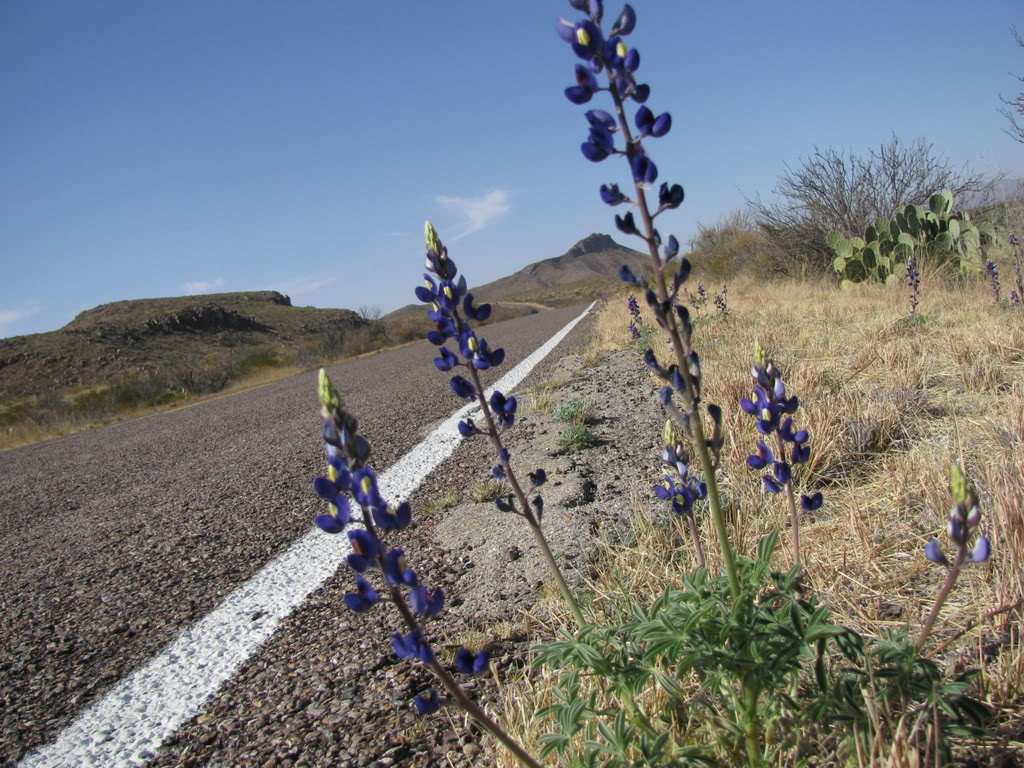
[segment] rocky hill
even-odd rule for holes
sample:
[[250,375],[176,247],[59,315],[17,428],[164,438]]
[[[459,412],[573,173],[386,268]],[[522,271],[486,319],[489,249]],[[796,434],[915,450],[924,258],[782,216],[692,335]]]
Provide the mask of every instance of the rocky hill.
[[638,274],[650,263],[649,256],[616,243],[609,235],[594,233],[579,241],[562,255],[536,262],[511,275],[473,289],[474,296],[489,300],[530,293],[546,288],[602,278],[615,278],[621,265],[627,265]]
[[108,381],[120,375],[160,373],[175,368],[200,366],[206,361],[229,358],[256,349],[295,348],[321,339],[326,333],[341,337],[369,324],[352,310],[293,307],[289,298],[275,291],[260,291],[124,301],[102,305],[78,314],[69,324],[57,331],[0,339],[0,401]]

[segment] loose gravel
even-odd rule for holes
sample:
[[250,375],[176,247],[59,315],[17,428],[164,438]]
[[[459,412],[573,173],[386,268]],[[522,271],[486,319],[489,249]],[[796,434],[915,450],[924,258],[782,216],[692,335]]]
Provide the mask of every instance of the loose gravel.
[[[360,768],[451,766],[489,768],[496,765],[492,745],[455,709],[419,719],[411,709],[411,698],[435,685],[429,671],[393,656],[388,637],[398,629],[396,614],[386,608],[361,615],[351,614],[340,601],[351,588],[351,575],[344,567],[285,622],[268,646],[219,692],[208,708],[177,733],[147,768],[196,766],[340,766]],[[574,582],[589,570],[587,558],[597,531],[619,531],[630,515],[632,492],[656,479],[660,412],[653,383],[635,352],[607,353],[599,366],[582,369],[579,355],[566,355],[543,374],[546,380],[567,383],[552,395],[557,403],[579,398],[592,403],[599,445],[578,453],[566,453],[556,445],[563,427],[548,413],[523,412],[506,435],[515,466],[527,471],[543,466],[550,480],[544,488],[546,533]],[[525,523],[485,503],[462,503],[442,513],[416,515],[416,524],[399,539],[424,584],[444,589],[449,601],[443,614],[429,626],[432,641],[444,659],[465,642],[488,647],[498,679],[507,679],[526,664],[529,647],[545,639],[541,628],[522,617],[539,599],[548,576]],[[427,479],[412,499],[414,512],[452,488],[468,488],[486,479],[493,462],[482,441],[469,441]],[[486,678],[465,678],[477,699],[501,719],[494,681]]]
[[[0,764],[14,765],[29,749],[53,739],[74,716],[215,607],[222,598],[308,530],[317,507],[309,479],[322,471],[314,372],[256,390],[187,408],[0,453],[0,693]],[[375,448],[374,461],[379,468],[389,466],[458,405],[444,389],[444,376],[431,368],[432,347],[420,343],[336,366],[331,371]],[[492,344],[505,346],[512,366],[583,310],[578,307],[539,314],[488,327],[486,335]]]
[[[9,557],[0,572],[3,642],[0,651],[1,759],[11,766],[32,747],[52,738],[70,718],[213,607],[221,597],[306,531],[318,504],[307,488],[321,465],[310,381],[285,382],[210,405],[0,454],[3,528],[0,539]],[[357,617],[340,600],[352,581],[344,567],[283,623],[275,635],[148,764],[154,766],[491,766],[495,761],[477,735],[454,710],[420,720],[408,708],[413,696],[431,686],[429,673],[392,655],[388,638],[396,619],[387,607]],[[527,412],[524,401],[515,428],[507,432],[515,467],[547,469],[545,528],[570,571],[585,570],[588,535],[629,516],[628,488],[656,472],[658,408],[648,376],[632,352],[608,354],[598,367],[584,368],[572,351],[588,340],[581,327],[519,389],[547,380],[568,382],[553,394],[556,402],[582,396],[594,405],[599,446],[569,455],[556,446],[561,427],[547,414]],[[492,504],[462,504],[443,513],[421,514],[400,541],[427,585],[442,587],[450,598],[445,613],[430,628],[438,649],[472,640],[489,642],[499,677],[524,665],[528,646],[538,640],[520,620],[521,612],[533,604],[546,577],[525,523],[499,514]],[[431,350],[420,344],[340,366],[332,372],[349,399],[375,449],[376,466],[388,466],[457,404],[446,390],[444,376],[428,369]],[[492,463],[482,442],[468,442],[427,478],[412,499],[416,511],[447,492],[483,482]],[[531,325],[534,337],[552,332],[581,311],[575,308],[511,321]],[[525,339],[521,350],[502,337],[502,323],[485,333],[491,342],[506,345],[514,364],[534,341]],[[498,706],[492,682],[468,680],[478,698],[491,708]],[[383,404],[373,395],[391,389]]]

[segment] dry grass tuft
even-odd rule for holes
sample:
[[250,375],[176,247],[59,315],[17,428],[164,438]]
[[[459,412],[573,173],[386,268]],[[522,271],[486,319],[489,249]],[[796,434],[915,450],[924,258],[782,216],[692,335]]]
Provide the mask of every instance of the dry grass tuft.
[[[977,693],[1000,713],[995,728],[1024,717],[1024,662],[1019,625],[1024,587],[1024,311],[995,307],[984,283],[946,285],[925,279],[917,318],[910,318],[906,290],[864,284],[845,291],[821,283],[730,283],[728,316],[707,308],[696,324],[695,345],[702,358],[705,402],[723,405],[727,434],[719,476],[737,550],[750,555],[758,539],[774,528],[788,541],[788,516],[782,499],[766,495],[757,474],[744,463],[758,441],[752,422],[737,407],[738,399],[749,395],[752,345],[758,339],[779,363],[790,391],[802,399],[796,422],[811,431],[812,459],[796,473],[799,488],[824,492],[826,504],[802,523],[801,536],[808,582],[838,622],[873,638],[907,623],[914,632],[926,616],[944,573],[922,557],[923,546],[933,535],[942,539],[949,499],[949,463],[960,460],[982,494],[983,529],[994,545],[990,563],[965,569],[943,610],[928,645],[950,670],[981,665]],[[652,600],[668,585],[679,585],[681,573],[695,565],[683,521],[652,511],[649,488],[659,475],[657,457],[651,456],[651,478],[637,478],[632,525],[622,542],[604,542],[592,588],[596,620],[617,621],[627,600]],[[556,728],[534,714],[550,701],[554,675],[544,669],[504,687],[504,702],[513,732],[533,749],[540,734]],[[626,292],[613,296],[598,318],[593,339],[594,352],[631,346]],[[895,736],[860,758],[863,765],[915,765],[919,756],[908,753],[909,732],[929,724],[891,722],[884,731]],[[702,531],[710,569],[720,567],[710,523]],[[653,349],[661,361],[670,358],[665,332],[652,334]],[[791,556],[784,545],[777,554],[779,568],[789,567]],[[638,293],[645,324],[655,323]],[[651,376],[651,391],[661,384]]]

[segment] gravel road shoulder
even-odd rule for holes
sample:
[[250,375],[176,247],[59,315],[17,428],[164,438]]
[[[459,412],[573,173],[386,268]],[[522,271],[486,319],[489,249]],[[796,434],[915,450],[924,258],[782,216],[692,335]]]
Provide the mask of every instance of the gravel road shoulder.
[[[396,630],[395,614],[384,605],[368,614],[355,615],[343,608],[342,595],[351,588],[351,575],[342,569],[289,618],[268,644],[148,765],[155,766],[343,766],[383,768],[387,766],[494,766],[494,759],[457,711],[444,711],[426,719],[414,716],[410,699],[432,686],[431,676],[420,667],[397,659],[390,650],[389,634]],[[598,365],[587,367],[571,347],[585,344],[587,333],[574,334],[554,359],[524,383],[527,388],[544,381],[563,385],[550,391],[555,405],[578,398],[591,405],[598,445],[572,454],[557,446],[563,427],[550,413],[529,412],[525,398],[515,427],[506,432],[514,464],[522,473],[543,466],[550,480],[545,487],[545,529],[570,574],[583,575],[595,532],[628,520],[630,495],[656,477],[660,415],[654,385],[635,351],[606,353]],[[445,611],[428,629],[441,658],[450,657],[452,648],[469,641],[489,646],[497,676],[507,677],[525,664],[529,646],[544,639],[521,617],[541,596],[547,576],[526,524],[486,503],[463,503],[444,512],[417,515],[417,522],[400,541],[425,585],[442,587],[449,599]],[[468,441],[427,479],[411,500],[417,511],[452,488],[468,488],[486,480],[493,461],[480,441]],[[467,680],[476,697],[492,710],[498,706],[493,680]]]

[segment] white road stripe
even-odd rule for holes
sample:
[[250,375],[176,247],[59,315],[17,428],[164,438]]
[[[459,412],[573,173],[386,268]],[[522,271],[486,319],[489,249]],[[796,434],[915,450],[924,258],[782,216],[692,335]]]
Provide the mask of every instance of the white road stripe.
[[[141,765],[185,722],[196,714],[205,702],[270,637],[280,623],[334,572],[349,553],[347,537],[331,536],[315,528],[234,591],[206,617],[179,635],[161,654],[122,681],[69,725],[55,742],[31,753],[20,764],[20,768],[55,768],[89,766],[104,768]],[[455,412],[430,435],[378,478],[383,497],[396,502],[409,496],[427,474],[451,454],[462,440],[456,423],[479,408],[468,405]],[[511,390],[553,349],[592,308],[593,304],[493,385],[492,389]]]

